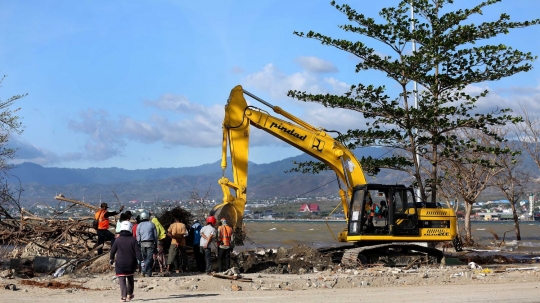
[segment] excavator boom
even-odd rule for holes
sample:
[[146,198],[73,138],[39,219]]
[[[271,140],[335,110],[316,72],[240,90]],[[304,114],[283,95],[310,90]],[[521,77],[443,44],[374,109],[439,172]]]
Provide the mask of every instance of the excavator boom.
[[[339,181],[339,192],[347,227],[338,234],[338,240],[344,242],[353,242],[357,246],[372,245],[378,249],[376,255],[380,254],[379,250],[413,248],[411,242],[428,242],[453,241],[456,245],[457,233],[457,220],[453,209],[443,208],[437,203],[417,203],[412,188],[399,185],[367,184],[361,165],[353,153],[341,143],[330,136],[323,129],[315,127],[282,109],[269,103],[246,91],[240,86],[236,86],[231,92],[225,108],[225,116],[223,123],[222,159],[221,164],[223,174],[219,182],[223,192],[223,202],[214,207],[211,212],[217,219],[226,218],[238,235],[236,244],[241,246],[243,237],[243,217],[247,201],[248,179],[248,161],[250,126],[256,127],[303,151],[324,163],[334,171]],[[273,112],[286,119],[278,118],[261,109],[247,104],[245,94],[269,107]],[[232,181],[225,176],[227,165],[228,152],[230,152]],[[365,247],[354,252],[367,254],[373,251]],[[423,252],[429,252],[431,248],[425,248]]]

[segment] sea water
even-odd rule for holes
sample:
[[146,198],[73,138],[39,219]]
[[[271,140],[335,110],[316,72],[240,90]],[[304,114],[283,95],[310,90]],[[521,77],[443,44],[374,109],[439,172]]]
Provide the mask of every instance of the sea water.
[[[347,243],[337,242],[337,234],[346,227],[346,221],[331,221],[293,220],[245,220],[246,232],[245,246],[236,247],[234,251],[240,251],[258,248],[274,248],[281,247],[290,248],[297,245],[304,245],[315,248],[344,245]],[[503,248],[515,251],[529,251],[540,252],[540,222],[530,221],[520,221],[521,240],[517,242],[513,221],[471,221],[471,228],[474,241],[479,244],[489,246],[498,245],[504,239],[505,244]],[[463,234],[464,221],[459,221],[459,228]]]

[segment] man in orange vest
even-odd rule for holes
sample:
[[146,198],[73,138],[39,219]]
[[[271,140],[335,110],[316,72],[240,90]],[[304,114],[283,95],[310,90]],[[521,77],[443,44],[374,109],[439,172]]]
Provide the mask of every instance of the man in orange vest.
[[228,226],[225,218],[221,218],[221,226],[218,227],[218,235],[217,239],[219,243],[218,250],[218,271],[221,272],[228,270],[230,267],[230,256],[232,248],[231,244],[231,240],[233,232],[232,227]]
[[[116,212],[111,212],[107,211],[108,207],[107,203],[101,203],[100,208],[95,214],[95,218],[98,222],[97,233],[98,238],[97,243],[98,246],[102,244],[106,241],[111,241],[111,248],[114,242],[115,235],[109,231],[109,216],[115,216],[122,212],[125,206],[121,206],[120,210]],[[98,249],[98,254],[100,255],[104,252],[102,247]]]

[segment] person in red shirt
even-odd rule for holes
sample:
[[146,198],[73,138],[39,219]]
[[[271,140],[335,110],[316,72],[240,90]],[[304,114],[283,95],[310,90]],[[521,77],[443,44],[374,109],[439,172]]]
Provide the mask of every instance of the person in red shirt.
[[136,233],[137,227],[141,220],[139,215],[137,215],[137,217],[135,219],[136,223],[134,225],[133,223],[132,233],[134,238],[138,237],[136,235]]

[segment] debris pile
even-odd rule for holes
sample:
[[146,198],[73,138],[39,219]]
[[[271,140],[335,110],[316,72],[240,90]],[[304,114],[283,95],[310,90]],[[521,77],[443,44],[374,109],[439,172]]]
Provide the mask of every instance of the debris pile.
[[240,270],[245,273],[254,273],[258,272],[280,274],[300,274],[312,272],[322,271],[336,266],[332,259],[332,254],[325,254],[314,248],[308,247],[304,245],[300,245],[289,249],[284,248],[260,250],[256,251],[240,252],[233,257],[233,261]]
[[[30,277],[34,275],[27,270],[33,266],[28,266],[28,262],[35,263],[34,259],[40,257],[59,258],[55,260],[45,260],[48,266],[47,273],[60,276],[67,272],[83,268],[94,268],[93,272],[103,272],[112,269],[108,263],[108,257],[96,255],[97,249],[103,246],[97,246],[97,232],[92,226],[93,217],[60,219],[55,216],[48,218],[41,218],[23,209],[21,218],[7,218],[0,220],[0,263],[8,261],[11,267],[16,267],[19,275]],[[179,207],[176,207],[156,216],[166,230],[173,223],[176,217],[188,227],[193,218],[191,213]],[[54,198],[58,200],[72,203],[72,206],[81,206],[96,211],[97,207],[78,200],[67,198],[60,194]],[[8,260],[19,259],[22,261],[13,263]],[[115,226],[116,222],[112,220],[110,225]],[[166,245],[170,245],[170,239]]]
[[[9,259],[10,267],[15,269],[18,276],[30,277],[34,275],[33,271],[47,273],[58,277],[75,270],[83,269],[87,273],[99,273],[112,271],[107,254],[99,256],[95,254],[98,248],[96,231],[92,226],[93,217],[75,219],[41,218],[22,210],[23,217],[19,219],[0,219],[0,261]],[[303,245],[299,245],[288,249],[282,247],[275,249],[258,249],[251,251],[233,250],[232,259],[232,265],[236,267],[240,273],[299,274],[329,271],[350,270],[340,265],[345,247],[338,247],[341,251],[329,249],[314,248]],[[484,253],[462,252],[452,256],[457,261],[467,264],[473,262],[480,264],[531,263],[537,262],[536,257],[505,254],[498,252],[488,254]],[[177,218],[188,227],[194,218],[190,212],[180,207],[176,207],[156,216],[166,230]],[[73,203],[83,207],[96,208],[83,202],[68,199],[60,195],[57,199]],[[189,271],[196,272],[196,265],[191,256],[192,252],[189,247],[188,252],[190,258]],[[170,239],[164,243],[164,251],[168,250]],[[38,271],[38,260],[46,270]],[[358,266],[351,269],[357,270]]]
[[185,210],[180,207],[176,207],[174,208],[166,211],[162,214],[158,216],[158,220],[166,230],[175,220],[175,218],[177,218],[188,227],[189,227],[193,219],[193,218],[192,214],[188,211]]
[[[8,219],[0,221],[0,241],[4,246],[4,252],[0,252],[0,255],[6,255],[12,258],[39,256],[61,257],[68,258],[77,258],[93,249],[97,239],[96,231],[91,226],[91,218],[73,219],[62,220],[56,219],[46,219],[30,216],[24,216],[22,220]],[[14,248],[8,252],[8,249]]]
[[56,289],[71,289],[92,290],[97,290],[95,289],[90,289],[81,285],[81,283],[75,283],[69,282],[65,283],[54,281],[50,281],[42,282],[31,280],[22,280],[21,283],[23,285],[37,286],[38,287]]

